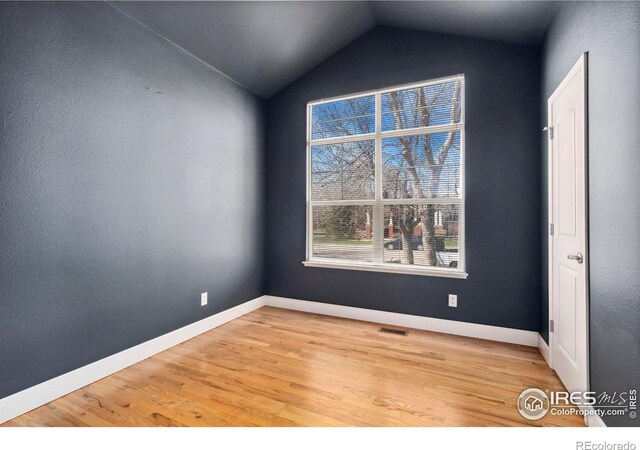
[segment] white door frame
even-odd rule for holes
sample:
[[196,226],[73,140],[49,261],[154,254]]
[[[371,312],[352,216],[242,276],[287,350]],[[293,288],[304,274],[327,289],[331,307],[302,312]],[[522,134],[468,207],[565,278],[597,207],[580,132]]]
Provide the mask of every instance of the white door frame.
[[[589,242],[588,199],[589,195],[588,186],[588,149],[589,145],[588,134],[588,65],[588,53],[584,52],[573,67],[553,93],[548,100],[548,123],[547,127],[550,131],[547,136],[548,148],[548,221],[547,228],[548,238],[548,316],[549,322],[554,319],[553,314],[554,309],[553,282],[553,260],[554,256],[553,245],[553,238],[550,231],[554,222],[553,211],[553,159],[551,151],[553,147],[552,138],[552,105],[558,96],[575,75],[581,68],[584,79],[584,106],[585,112],[584,116],[585,122],[584,126],[585,162],[584,186],[585,190],[585,256],[585,281],[586,285],[585,294],[585,306],[587,322],[586,327],[586,342],[583,343],[587,357],[586,375],[587,387],[590,388],[589,325],[589,300],[590,296],[589,263],[590,259]],[[554,340],[554,335],[549,324],[549,357],[548,361],[549,367],[553,368]]]

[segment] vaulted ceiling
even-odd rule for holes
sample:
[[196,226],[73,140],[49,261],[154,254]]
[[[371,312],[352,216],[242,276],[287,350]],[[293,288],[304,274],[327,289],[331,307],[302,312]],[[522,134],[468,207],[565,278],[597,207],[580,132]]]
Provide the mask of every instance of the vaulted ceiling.
[[377,25],[384,25],[532,45],[540,42],[557,9],[557,2],[531,1],[384,1],[364,2],[306,1],[170,1],[164,2],[141,1],[137,2],[112,2],[113,6],[158,34],[184,49],[261,97],[268,98],[365,32]]

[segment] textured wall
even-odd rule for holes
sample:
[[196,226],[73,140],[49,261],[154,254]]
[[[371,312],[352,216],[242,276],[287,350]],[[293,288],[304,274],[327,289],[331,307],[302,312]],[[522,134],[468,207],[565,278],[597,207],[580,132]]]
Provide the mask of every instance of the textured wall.
[[[268,101],[267,196],[267,293],[272,295],[530,330],[538,330],[540,299],[539,229],[540,151],[539,52],[536,48],[390,28],[378,27],[361,37]],[[459,280],[443,278],[304,267],[305,249],[305,104],[311,100],[451,75],[466,74],[466,138],[467,190],[466,215],[468,280]],[[459,305],[456,310],[447,306],[447,293],[459,294]]]
[[[588,51],[589,166],[590,323],[590,373],[591,390],[617,392],[640,388],[640,154],[638,150],[640,141],[640,26],[640,2],[569,2],[563,4],[546,37],[543,51],[542,124],[546,123],[546,104],[549,97],[583,52]],[[546,171],[542,170],[542,195],[542,313],[541,322],[544,336],[548,341],[547,248],[547,212]],[[638,421],[625,417],[604,417],[608,425],[638,425]],[[543,140],[542,167],[547,165],[546,140]]]
[[[0,3],[0,114],[2,121],[0,144],[0,398],[263,294],[263,192],[264,109],[260,100],[104,3]],[[209,291],[209,306],[200,308],[199,293]]]

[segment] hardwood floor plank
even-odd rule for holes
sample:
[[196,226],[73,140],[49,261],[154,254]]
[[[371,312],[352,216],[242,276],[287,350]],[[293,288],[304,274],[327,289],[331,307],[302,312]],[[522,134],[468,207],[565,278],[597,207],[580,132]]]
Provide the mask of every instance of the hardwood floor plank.
[[266,307],[259,309],[14,419],[2,426],[585,426],[579,416],[547,416],[535,423],[521,417],[515,405],[520,392],[529,387],[563,391],[563,385],[535,348],[410,329],[407,336],[378,333],[379,324]]

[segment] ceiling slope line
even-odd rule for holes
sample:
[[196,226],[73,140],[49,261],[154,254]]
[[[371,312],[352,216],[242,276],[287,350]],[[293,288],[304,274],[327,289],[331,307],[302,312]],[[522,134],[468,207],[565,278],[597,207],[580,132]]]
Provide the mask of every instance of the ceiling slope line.
[[213,66],[182,47],[156,31],[152,29],[129,14],[115,6],[112,2],[106,1],[106,4],[127,18],[170,44],[205,66],[210,70],[229,80],[243,89],[252,95],[262,98],[256,94],[246,86]]

